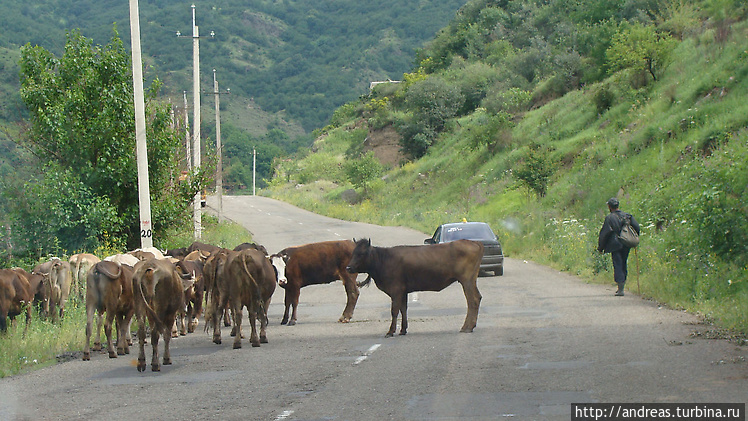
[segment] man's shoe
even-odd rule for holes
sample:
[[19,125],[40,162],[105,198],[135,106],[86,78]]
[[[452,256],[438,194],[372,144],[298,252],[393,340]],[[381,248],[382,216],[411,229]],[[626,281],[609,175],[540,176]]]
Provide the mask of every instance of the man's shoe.
[[618,288],[615,294],[615,296],[624,296],[624,288],[623,284],[618,284]]

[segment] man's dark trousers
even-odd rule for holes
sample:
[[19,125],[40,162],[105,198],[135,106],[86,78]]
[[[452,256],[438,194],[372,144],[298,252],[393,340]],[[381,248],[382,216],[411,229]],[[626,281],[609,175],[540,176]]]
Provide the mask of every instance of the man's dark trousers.
[[614,270],[614,280],[618,285],[623,286],[627,278],[627,261],[630,250],[630,248],[624,246],[619,250],[611,252],[613,266]]

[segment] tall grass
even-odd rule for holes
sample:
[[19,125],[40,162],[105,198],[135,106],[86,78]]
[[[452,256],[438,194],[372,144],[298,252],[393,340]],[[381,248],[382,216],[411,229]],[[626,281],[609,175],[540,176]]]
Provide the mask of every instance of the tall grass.
[[[40,317],[36,310],[32,310],[32,319],[26,331],[25,315],[17,316],[14,322],[4,334],[0,333],[0,378],[20,373],[53,364],[59,359],[74,358],[81,358],[80,352],[84,348],[86,319],[85,308],[85,300],[71,294],[71,298],[66,305],[64,317],[54,322]],[[201,241],[223,247],[232,248],[241,243],[251,241],[251,235],[243,227],[230,222],[218,223],[215,217],[203,214],[203,233]],[[157,239],[157,245],[162,248],[185,247],[193,242],[193,234],[191,224],[181,230],[164,234],[163,238]],[[93,252],[102,257],[109,254],[123,251],[111,250],[97,250]]]

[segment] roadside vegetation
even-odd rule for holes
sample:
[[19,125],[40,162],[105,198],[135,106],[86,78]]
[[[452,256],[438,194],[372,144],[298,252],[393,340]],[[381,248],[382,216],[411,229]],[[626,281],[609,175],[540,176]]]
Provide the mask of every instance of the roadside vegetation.
[[[85,296],[81,297],[71,293],[63,318],[55,323],[40,317],[36,308],[32,309],[32,319],[26,332],[25,315],[19,315],[4,334],[0,333],[0,378],[35,369],[70,359],[80,359],[85,341],[86,312],[85,307]],[[203,231],[201,241],[221,247],[232,248],[239,244],[251,241],[251,235],[242,227],[229,222],[219,224],[214,216],[203,215]],[[188,246],[195,240],[191,225],[181,227],[164,234],[160,242],[162,248],[176,248]],[[123,249],[99,248],[92,252],[101,258],[114,254],[127,252]],[[38,263],[48,260],[42,257],[38,262],[15,262],[29,272]],[[132,332],[137,331],[137,321],[133,320]],[[57,256],[67,261],[68,256]],[[106,338],[102,330],[102,341]],[[86,291],[83,284],[81,291]]]
[[[597,233],[607,211],[605,201],[614,195],[642,224],[642,244],[629,258],[629,290],[669,306],[699,314],[723,329],[748,334],[748,47],[747,9],[744,2],[715,0],[616,1],[550,2],[471,0],[436,38],[417,54],[416,67],[397,84],[378,85],[370,94],[337,109],[329,126],[318,130],[313,148],[293,161],[277,162],[275,178],[263,193],[330,216],[379,224],[409,226],[430,234],[437,225],[462,219],[487,221],[498,234],[508,256],[541,262],[596,283],[613,283],[610,256],[596,253]],[[402,159],[395,165],[378,167],[368,162],[376,147],[365,141],[388,129],[397,131]]]

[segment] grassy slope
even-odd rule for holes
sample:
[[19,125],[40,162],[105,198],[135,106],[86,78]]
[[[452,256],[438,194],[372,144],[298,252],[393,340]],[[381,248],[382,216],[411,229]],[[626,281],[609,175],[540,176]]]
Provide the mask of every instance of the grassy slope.
[[[632,254],[628,287],[658,301],[697,312],[727,328],[748,332],[748,269],[717,259],[711,254],[692,256],[689,243],[699,231],[687,219],[657,228],[662,221],[674,221],[684,211],[678,207],[703,187],[702,176],[716,167],[747,173],[748,130],[748,27],[743,23],[734,25],[731,38],[725,43],[714,42],[714,33],[708,29],[698,38],[681,42],[664,77],[645,90],[623,89],[625,75],[617,75],[599,84],[569,94],[525,115],[513,130],[511,147],[490,156],[484,149],[468,150],[461,134],[470,127],[470,116],[463,117],[453,133],[443,136],[424,158],[390,172],[385,181],[379,181],[369,199],[356,206],[347,205],[339,199],[339,192],[349,187],[335,167],[347,146],[342,127],[317,144],[318,153],[298,163],[303,168],[314,162],[326,179],[300,187],[277,180],[268,193],[310,209],[343,218],[389,225],[408,225],[430,234],[436,225],[461,219],[484,220],[492,224],[510,256],[533,259],[597,282],[612,282],[610,258],[596,253],[597,232],[606,212],[605,200],[613,195],[621,198],[622,208],[635,214],[643,226],[643,241],[636,256]],[[532,140],[552,149],[552,159],[558,166],[544,198],[538,199],[528,193],[511,174]],[[616,93],[617,101],[604,115],[598,115],[592,97],[604,86]],[[731,194],[748,200],[744,177]],[[638,264],[640,276],[633,273]]]

